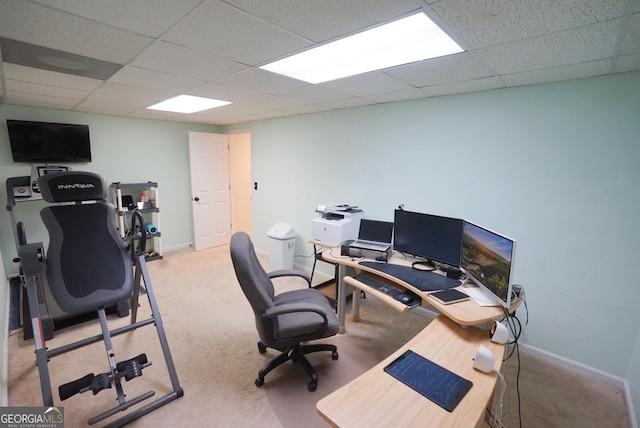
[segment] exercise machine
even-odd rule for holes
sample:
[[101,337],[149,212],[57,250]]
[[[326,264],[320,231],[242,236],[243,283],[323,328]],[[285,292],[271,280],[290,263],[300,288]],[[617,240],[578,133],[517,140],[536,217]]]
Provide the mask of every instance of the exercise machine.
[[[36,360],[44,406],[54,406],[54,400],[48,366],[49,360],[92,344],[103,342],[109,367],[107,372],[97,374],[91,373],[58,387],[59,399],[63,401],[77,394],[91,391],[93,396],[106,389],[115,389],[118,405],[88,419],[90,425],[106,420],[122,412],[127,412],[106,426],[113,427],[122,426],[182,396],[184,392],[179,382],[145,260],[146,232],[142,215],[136,211],[132,216],[131,235],[123,240],[118,233],[115,223],[115,207],[106,201],[107,189],[102,177],[95,173],[74,171],[44,175],[37,180],[43,200],[52,204],[42,209],[40,215],[49,234],[49,243],[46,255],[42,242],[28,243],[24,238],[19,245],[19,259],[26,289],[30,315],[33,331]],[[144,353],[118,361],[111,338],[150,325],[155,326],[171,385],[169,393],[150,402],[146,401],[156,395],[154,390],[132,398],[126,397],[123,384],[142,376],[143,370],[152,365]],[[102,334],[90,337],[52,349],[48,349],[42,323],[38,286],[45,277],[51,293],[62,310],[71,313],[97,312]],[[127,299],[131,305],[131,323],[110,331],[105,308]],[[137,320],[140,294],[147,296],[152,316],[143,320]],[[133,408],[144,402],[144,406]]]

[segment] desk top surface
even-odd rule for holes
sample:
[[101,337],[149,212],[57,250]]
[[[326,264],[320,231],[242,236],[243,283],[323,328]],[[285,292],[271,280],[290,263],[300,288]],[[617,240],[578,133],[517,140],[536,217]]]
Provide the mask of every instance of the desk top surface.
[[[368,259],[355,258],[348,256],[341,256],[339,247],[333,247],[323,251],[322,255],[325,260],[334,263],[349,266],[361,271],[367,271],[414,292],[422,297],[422,306],[428,307],[431,306],[457,323],[461,325],[477,325],[490,322],[504,316],[504,311],[502,307],[494,306],[480,306],[472,299],[466,301],[445,305],[427,296],[427,293],[421,291],[411,285],[388,274],[362,265],[358,262]],[[411,265],[412,260],[400,255],[395,254],[389,259],[389,263],[405,265]],[[401,305],[400,311],[403,312],[409,308],[397,302],[394,303],[393,299],[384,299],[388,296],[371,289],[364,289],[369,292],[377,293],[376,296],[388,302],[391,306]],[[520,302],[516,301],[510,308],[511,312],[518,307]],[[361,289],[355,281],[352,280],[348,283]],[[460,286],[459,289],[464,292],[464,287]]]
[[[406,344],[380,363],[349,383],[323,398],[317,404],[317,410],[320,416],[334,426],[348,427],[353,426],[379,427],[398,426],[476,426],[482,423],[485,408],[492,398],[497,376],[501,366],[504,346],[489,341],[487,331],[472,327],[464,329],[445,316],[439,316]],[[383,371],[384,367],[408,349],[412,350],[473,383],[472,387],[452,412],[447,411]],[[490,373],[480,372],[472,367],[473,359],[480,345],[487,347],[495,357],[494,372]]]

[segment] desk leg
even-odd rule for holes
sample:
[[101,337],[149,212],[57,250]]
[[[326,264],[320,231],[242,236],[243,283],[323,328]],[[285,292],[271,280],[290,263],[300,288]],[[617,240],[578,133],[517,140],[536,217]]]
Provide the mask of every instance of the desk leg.
[[346,266],[342,264],[338,264],[338,274],[336,279],[337,285],[337,315],[339,323],[339,334],[344,334],[346,330],[345,327],[346,298],[346,285],[344,282],[344,277],[346,273]]
[[360,321],[359,311],[360,307],[360,301],[361,291],[358,289],[354,289],[352,295],[352,315],[351,317],[352,321],[356,322]]

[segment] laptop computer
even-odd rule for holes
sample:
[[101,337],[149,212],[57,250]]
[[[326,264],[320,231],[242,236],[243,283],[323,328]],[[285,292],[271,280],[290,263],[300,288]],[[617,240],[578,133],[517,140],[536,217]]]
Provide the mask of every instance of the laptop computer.
[[358,238],[349,245],[352,248],[356,248],[377,251],[387,251],[391,245],[393,233],[393,222],[382,221],[366,219],[361,219],[360,224]]

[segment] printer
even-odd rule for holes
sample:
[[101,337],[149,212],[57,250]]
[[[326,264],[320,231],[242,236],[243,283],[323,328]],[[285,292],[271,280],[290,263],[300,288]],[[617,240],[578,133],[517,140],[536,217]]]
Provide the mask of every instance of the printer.
[[327,245],[336,246],[347,240],[353,240],[357,238],[361,219],[363,215],[363,211],[356,206],[347,204],[336,204],[332,205],[319,205],[316,209],[318,216],[312,220],[312,239]]

